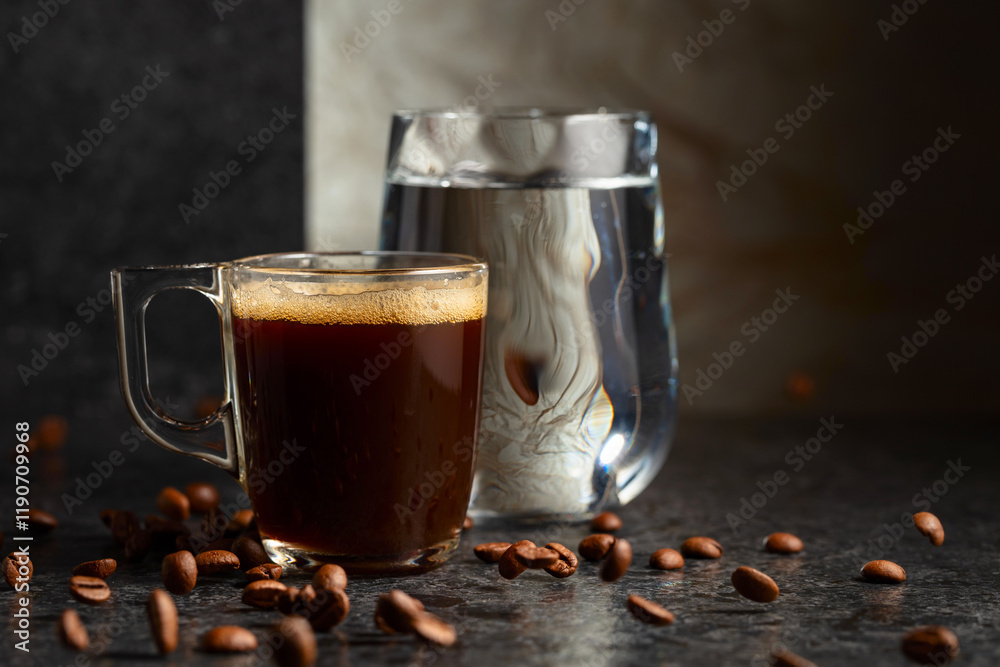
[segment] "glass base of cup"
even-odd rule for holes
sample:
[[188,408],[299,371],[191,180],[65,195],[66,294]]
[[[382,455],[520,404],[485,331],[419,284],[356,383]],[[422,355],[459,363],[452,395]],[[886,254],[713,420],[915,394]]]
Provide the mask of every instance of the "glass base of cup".
[[313,571],[328,563],[340,565],[349,574],[374,575],[395,575],[418,574],[439,566],[451,557],[456,551],[459,541],[457,537],[413,552],[398,554],[374,556],[362,556],[319,552],[271,538],[261,538],[264,548],[271,560],[285,568],[290,568],[306,571]]

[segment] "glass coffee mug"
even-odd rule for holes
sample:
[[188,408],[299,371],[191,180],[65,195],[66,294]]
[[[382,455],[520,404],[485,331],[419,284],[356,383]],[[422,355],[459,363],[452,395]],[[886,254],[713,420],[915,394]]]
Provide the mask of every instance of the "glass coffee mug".
[[[153,441],[167,449],[206,460],[233,474],[250,497],[265,550],[276,563],[308,568],[333,561],[354,572],[393,572],[425,569],[446,560],[456,548],[470,498],[480,409],[487,288],[487,265],[459,254],[363,252],[359,253],[302,253],[263,255],[220,264],[115,269],[112,273],[124,398],[136,422]],[[149,389],[144,326],[144,311],[155,294],[173,288],[193,289],[207,296],[220,313],[226,396],[216,413],[198,422],[184,422],[167,414],[154,402]]]

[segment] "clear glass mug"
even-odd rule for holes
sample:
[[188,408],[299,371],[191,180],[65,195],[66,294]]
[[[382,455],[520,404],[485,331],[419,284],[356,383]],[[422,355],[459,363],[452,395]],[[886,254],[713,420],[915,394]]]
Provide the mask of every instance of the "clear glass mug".
[[[221,264],[116,269],[112,274],[124,399],[133,417],[149,438],[166,449],[203,459],[231,473],[244,488],[268,555],[278,564],[309,568],[332,561],[354,572],[395,572],[425,569],[444,561],[456,548],[470,498],[480,409],[487,266],[472,257],[448,254],[363,252],[261,255]],[[198,422],[183,422],[165,413],[152,398],[148,382],[144,324],[145,309],[156,293],[174,288],[193,289],[208,297],[220,313],[226,396],[216,413]]]
[[601,510],[630,501],[650,483],[666,458],[675,424],[677,369],[667,276],[663,218],[656,158],[656,128],[647,112],[598,110],[591,112],[501,108],[493,113],[434,110],[397,112],[392,120],[381,239],[381,247],[392,250],[458,252],[484,257],[491,269],[486,339],[483,409],[472,516],[538,520],[588,517]]

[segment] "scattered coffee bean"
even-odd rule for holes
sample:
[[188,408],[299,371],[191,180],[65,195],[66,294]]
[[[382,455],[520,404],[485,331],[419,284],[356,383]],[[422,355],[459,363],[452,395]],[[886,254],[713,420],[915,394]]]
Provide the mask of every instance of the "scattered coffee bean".
[[161,566],[161,576],[165,589],[176,595],[183,595],[191,592],[196,586],[198,569],[194,554],[188,551],[179,551],[165,556]]
[[244,573],[248,581],[266,580],[264,579],[277,580],[281,577],[283,570],[282,566],[272,563],[267,563],[248,570]]
[[275,643],[274,655],[279,667],[308,667],[314,664],[317,658],[317,645],[315,635],[309,623],[304,618],[293,617],[284,619],[272,628],[273,634],[281,637],[283,641]]
[[162,589],[154,589],[147,598],[146,606],[152,636],[160,654],[165,655],[171,653],[177,648],[179,631],[178,612],[171,596]]
[[769,535],[764,539],[764,547],[768,552],[783,554],[791,554],[801,552],[804,547],[802,540],[793,534],[782,532],[777,532]]
[[458,639],[454,627],[433,614],[426,612],[423,604],[401,591],[394,590],[389,593],[380,595],[376,604],[375,623],[382,630],[391,633],[413,633],[428,641],[444,646],[451,646]]
[[42,510],[34,509],[29,509],[26,516],[27,521],[32,530],[42,533],[46,533],[58,527],[59,523],[58,519],[50,513]]
[[959,654],[959,641],[956,635],[946,627],[937,625],[915,627],[902,638],[902,650],[905,655],[915,661],[924,664],[945,665]]
[[190,502],[187,497],[176,488],[168,486],[162,489],[158,495],[156,501],[157,509],[163,514],[169,518],[182,521],[190,517]]
[[116,559],[108,558],[85,562],[78,565],[72,570],[72,575],[88,576],[106,579],[116,571],[117,567]]
[[97,604],[105,601],[110,598],[111,592],[109,586],[102,578],[76,575],[71,577],[69,585],[69,589],[72,596],[79,601],[91,604]]
[[145,524],[147,529],[151,533],[153,545],[161,547],[168,547],[174,545],[179,537],[191,535],[191,531],[186,525],[179,521],[171,519],[165,519],[151,514],[146,516]]
[[115,543],[120,546],[125,546],[133,534],[141,530],[141,525],[137,516],[133,511],[115,511],[112,515],[111,532]]
[[463,522],[463,530],[471,530],[474,526],[474,521],[468,516],[466,516]]
[[681,554],[676,550],[667,548],[663,548],[656,551],[651,555],[649,563],[650,567],[662,570],[673,570],[682,568],[684,565],[684,560]]
[[731,581],[736,591],[742,596],[752,601],[764,603],[775,601],[779,594],[779,588],[772,578],[756,569],[745,566],[739,566],[731,576]]
[[232,516],[226,529],[226,534],[232,536],[236,536],[248,529],[253,525],[255,517],[253,511],[249,509],[245,509],[238,512]]
[[592,534],[581,541],[578,550],[581,556],[586,560],[596,562],[602,560],[610,550],[614,543],[615,537],[608,534]]
[[198,554],[195,559],[199,575],[210,575],[231,572],[240,568],[240,561],[234,553],[222,550],[210,550]]
[[285,584],[274,580],[267,579],[250,582],[244,589],[242,599],[243,603],[249,605],[267,609],[274,608],[277,604],[279,594],[287,588]]
[[621,578],[625,573],[632,562],[633,556],[632,548],[629,542],[621,538],[617,538],[602,566],[600,572],[601,579],[607,582],[614,582]]
[[616,531],[622,528],[622,520],[615,514],[611,512],[603,512],[593,517],[591,524],[591,530],[600,533],[608,533]]
[[426,641],[446,647],[453,645],[457,639],[457,634],[453,626],[434,614],[425,612],[413,618],[412,629],[413,633],[417,635]]
[[196,549],[189,536],[182,535],[177,537],[174,544],[174,549],[177,551],[186,551],[191,552],[194,556]]
[[774,656],[774,667],[817,667],[816,664],[796,654],[787,651],[783,651]]
[[58,634],[61,641],[66,647],[79,651],[84,651],[89,647],[90,641],[89,635],[84,625],[77,612],[72,609],[66,609],[61,613],[58,629]]
[[116,513],[116,510],[110,509],[105,509],[100,512],[99,517],[101,521],[109,530],[112,526],[113,519]]
[[150,531],[141,529],[134,532],[125,544],[125,551],[126,559],[132,562],[139,562],[149,553],[152,547],[152,537]]
[[212,629],[201,637],[201,651],[215,653],[234,653],[254,651],[257,647],[258,642],[254,634],[247,629],[237,626],[221,626]]
[[281,614],[289,615],[298,614],[299,610],[297,606],[300,591],[297,587],[289,586],[285,590],[280,592],[277,599],[276,607]]
[[637,619],[645,623],[653,625],[668,625],[674,622],[675,618],[673,613],[656,603],[635,594],[628,596],[627,603],[627,608]]
[[307,619],[315,631],[325,631],[341,623],[348,616],[350,609],[350,599],[344,590],[339,588],[331,589],[316,589],[315,598],[305,603],[308,610]]
[[311,584],[316,589],[345,589],[348,583],[346,571],[340,566],[336,564],[325,564],[314,574]]
[[233,538],[227,538],[223,537],[209,543],[199,550],[199,553],[203,553],[206,551],[217,550],[228,551],[232,552],[235,541]]
[[559,554],[552,550],[545,548],[539,548],[532,545],[522,545],[514,547],[514,555],[517,560],[528,569],[544,569],[553,565],[559,560]]
[[515,554],[517,547],[522,546],[536,546],[533,542],[526,540],[522,540],[511,545],[502,555],[498,563],[498,571],[503,578],[510,580],[514,579],[524,572],[527,568],[518,560]]
[[715,559],[720,558],[723,554],[723,548],[717,541],[711,538],[698,536],[689,538],[682,543],[680,551],[683,556],[688,558],[703,559]]
[[474,547],[474,552],[475,556],[484,562],[489,563],[495,563],[499,561],[503,554],[511,545],[511,543],[505,542],[490,542],[480,544]]
[[244,536],[235,540],[232,546],[233,553],[235,553],[243,567],[248,569],[271,562],[262,545],[257,539],[248,536]]
[[565,578],[570,576],[576,572],[578,565],[578,560],[575,554],[562,544],[552,542],[545,545],[545,548],[555,551],[560,559],[552,565],[545,568],[545,571],[557,578]]
[[876,560],[868,563],[861,569],[861,574],[866,580],[877,583],[900,583],[906,581],[906,574],[904,569],[896,563],[886,560]]
[[37,426],[34,430],[33,436],[37,438],[39,447],[44,450],[53,451],[60,449],[64,444],[66,440],[68,431],[68,423],[64,416],[50,414],[42,417],[39,421]]
[[2,563],[4,579],[11,588],[15,588],[19,582],[30,581],[33,574],[33,565],[29,557],[24,552],[16,551],[7,555]]
[[199,513],[207,513],[217,508],[220,502],[220,495],[216,487],[210,483],[202,482],[195,482],[185,486],[185,494],[188,499],[191,511]]
[[943,527],[940,521],[934,514],[927,512],[919,512],[913,516],[914,523],[919,531],[929,539],[930,543],[934,546],[939,546],[943,543],[945,535]]
[[315,588],[310,584],[306,584],[301,590],[298,597],[299,602],[305,605],[310,605],[317,595]]
[[217,509],[213,508],[206,512],[200,526],[200,531],[206,540],[213,541],[221,538],[226,535],[229,525],[229,518]]

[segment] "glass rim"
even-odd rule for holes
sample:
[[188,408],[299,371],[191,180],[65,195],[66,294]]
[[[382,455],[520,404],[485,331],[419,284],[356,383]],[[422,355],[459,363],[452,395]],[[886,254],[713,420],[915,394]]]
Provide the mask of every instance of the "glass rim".
[[485,110],[450,107],[409,108],[399,109],[393,112],[393,117],[403,119],[428,118],[461,119],[466,118],[485,118],[495,120],[534,120],[543,119],[566,120],[590,120],[613,119],[652,122],[652,113],[641,109],[600,107],[592,108],[518,106],[504,107],[500,106]]
[[[303,275],[339,275],[355,277],[371,276],[439,275],[444,274],[481,272],[489,269],[486,262],[470,255],[438,252],[368,250],[366,251],[320,251],[312,252],[306,251],[271,253],[250,256],[223,263],[223,266],[270,274],[302,276]],[[399,258],[414,257],[426,259],[457,260],[451,265],[443,261],[438,265],[415,267],[371,268],[308,268],[272,266],[266,262],[278,259],[312,258],[314,257],[394,257]]]

